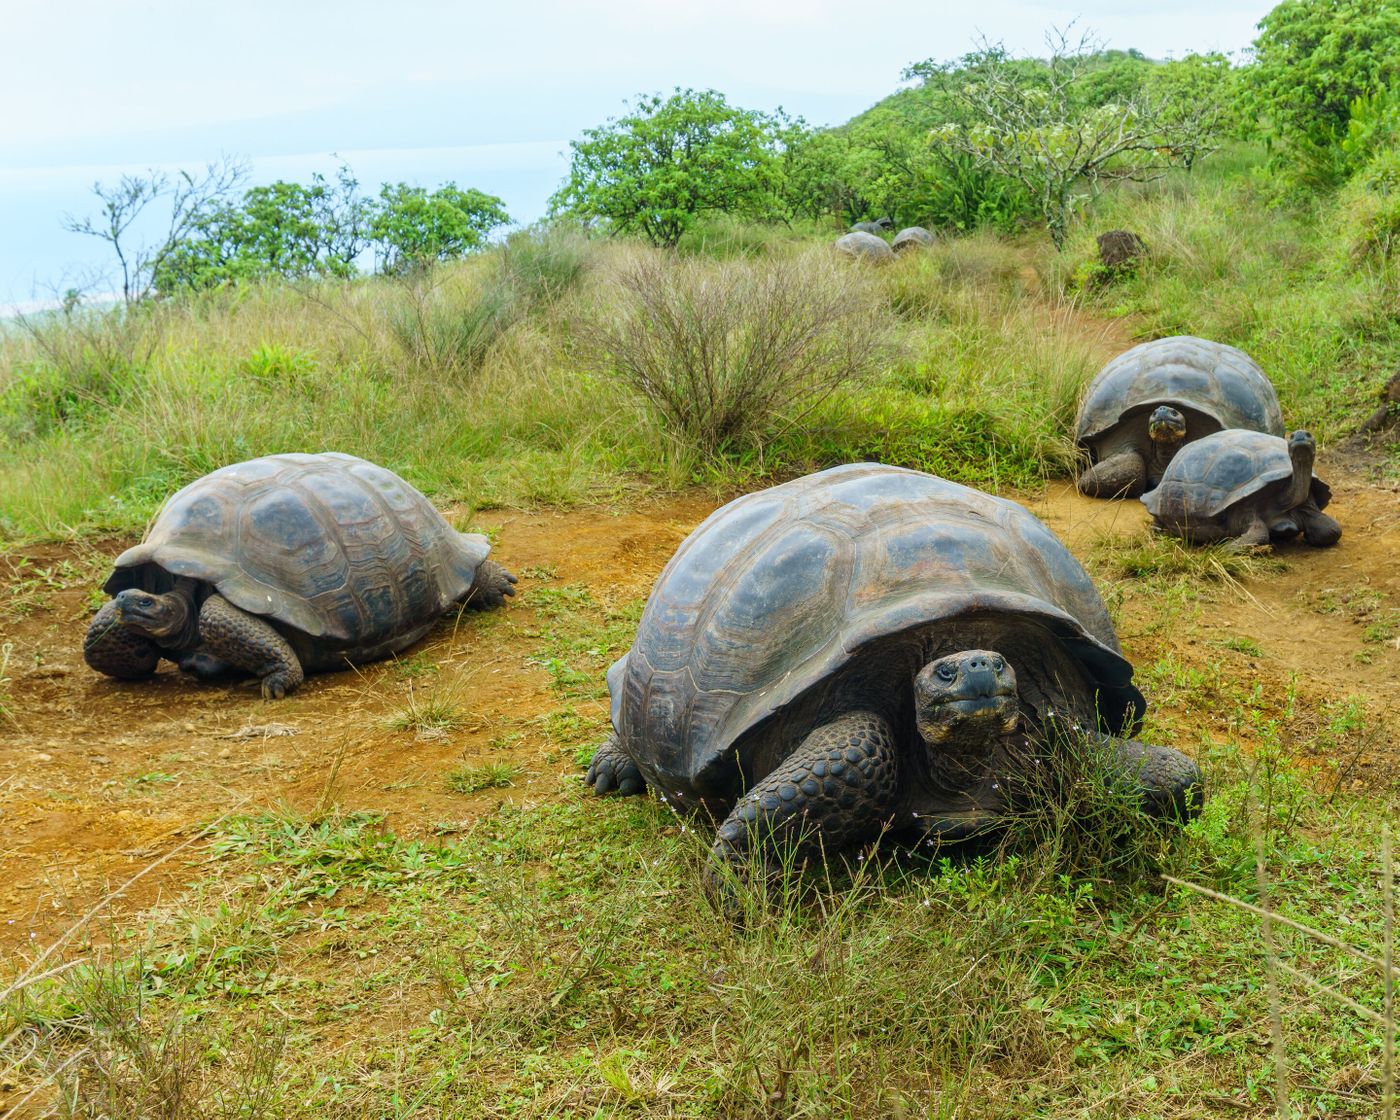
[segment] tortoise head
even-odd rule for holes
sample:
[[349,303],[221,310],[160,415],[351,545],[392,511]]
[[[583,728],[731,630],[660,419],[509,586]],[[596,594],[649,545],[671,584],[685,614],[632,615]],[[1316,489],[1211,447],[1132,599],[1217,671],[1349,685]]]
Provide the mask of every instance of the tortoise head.
[[1306,502],[1310,494],[1312,481],[1316,449],[1314,437],[1308,431],[1299,429],[1292,432],[1288,438],[1288,450],[1293,469],[1289,507],[1293,508]]
[[1020,716],[1015,673],[1002,656],[994,651],[968,650],[942,657],[926,665],[915,678],[916,721],[919,734],[931,749],[973,748],[1016,729]]
[[187,597],[177,592],[155,594],[137,589],[126,589],[116,595],[114,600],[116,621],[120,624],[155,639],[161,639],[182,634],[190,620],[190,604]]
[[1160,405],[1152,412],[1148,421],[1148,434],[1155,443],[1164,445],[1177,444],[1184,440],[1187,429],[1185,417],[1179,410],[1167,405]]

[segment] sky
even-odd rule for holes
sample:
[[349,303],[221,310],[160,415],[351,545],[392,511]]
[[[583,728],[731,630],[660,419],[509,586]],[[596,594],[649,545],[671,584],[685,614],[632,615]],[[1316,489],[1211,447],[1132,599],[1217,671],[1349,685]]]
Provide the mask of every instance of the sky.
[[983,38],[1019,53],[1038,53],[1047,27],[1092,30],[1108,47],[1137,49],[1159,58],[1211,50],[1244,52],[1272,3],[1243,0],[1085,2],[868,0],[862,6],[828,0],[517,0],[513,3],[339,0],[122,0],[65,0],[9,6],[0,48],[0,255],[0,308],[29,305],[79,283],[111,289],[107,246],[63,229],[64,217],[97,214],[92,184],[154,169],[197,169],[225,154],[250,160],[254,182],[306,178],[347,161],[371,194],[383,180],[433,186],[449,180],[500,196],[521,225],[540,218],[568,166],[568,140],[622,112],[636,94],[685,87],[718,89],[734,104],[767,112],[780,107],[817,125],[839,124],[893,91],[910,62],[958,57]]

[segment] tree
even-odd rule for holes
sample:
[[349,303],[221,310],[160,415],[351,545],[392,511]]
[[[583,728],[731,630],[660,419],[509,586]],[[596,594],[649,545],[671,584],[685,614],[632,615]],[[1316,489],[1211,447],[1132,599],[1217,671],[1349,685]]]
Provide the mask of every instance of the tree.
[[1267,121],[1274,137],[1287,147],[1322,152],[1334,147],[1347,131],[1352,101],[1400,82],[1400,0],[1283,0],[1259,22],[1260,34],[1254,44],[1254,62],[1246,69],[1255,108]]
[[281,181],[248,189],[238,204],[223,202],[206,209],[184,236],[164,255],[155,272],[154,287],[165,295],[180,289],[199,289],[273,276],[285,279],[305,279],[328,276],[346,278],[355,275],[357,259],[369,243],[369,225],[374,204],[358,195],[358,183],[347,165],[340,166],[332,183],[316,172],[308,185]]
[[1156,102],[1165,121],[1169,123],[1180,121],[1188,126],[1178,142],[1178,149],[1184,168],[1191,171],[1196,159],[1212,150],[1216,137],[1237,132],[1242,122],[1240,111],[1241,94],[1239,72],[1232,65],[1228,57],[1219,51],[1203,54],[1190,53],[1182,58],[1158,64],[1149,71],[1144,81],[1144,93]]
[[450,182],[432,192],[402,183],[382,186],[369,226],[369,234],[380,262],[381,271],[390,272],[406,271],[428,263],[460,257],[480,247],[492,229],[511,223],[502,200],[474,189],[461,189]]
[[1051,56],[1045,61],[1012,59],[1000,45],[988,45],[927,77],[943,81],[965,124],[951,122],[931,130],[932,145],[950,155],[961,154],[1020,185],[1033,200],[1057,248],[1062,246],[1074,215],[1111,181],[1147,181],[1208,151],[1219,124],[1218,108],[1208,104],[1169,106],[1164,98],[1141,87],[1121,100],[1099,102],[1086,91],[1085,78],[1093,72],[1097,46],[1087,36],[1072,45],[1061,31],[1047,36]]
[[[144,176],[125,175],[112,187],[97,181],[92,189],[102,203],[101,217],[78,219],[66,216],[63,227],[73,232],[97,237],[111,245],[121,273],[123,301],[129,305],[151,296],[155,290],[155,278],[167,256],[223,203],[227,196],[247,177],[249,170],[247,162],[226,156],[207,165],[202,175],[182,170],[172,176],[152,169]],[[164,200],[169,208],[161,238],[156,241],[132,241],[137,226],[152,204]]]
[[614,232],[640,231],[656,246],[674,247],[700,214],[711,212],[756,216],[773,213],[781,130],[789,121],[732,106],[715,90],[678,89],[665,100],[658,94],[640,96],[632,113],[585,132],[582,139],[571,142],[572,156],[569,178],[551,200],[551,210],[608,222]]

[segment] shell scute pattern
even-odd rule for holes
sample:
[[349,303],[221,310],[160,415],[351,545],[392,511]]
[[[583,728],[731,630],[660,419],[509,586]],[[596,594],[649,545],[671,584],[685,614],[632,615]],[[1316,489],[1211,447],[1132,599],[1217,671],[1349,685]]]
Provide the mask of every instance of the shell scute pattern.
[[1224,428],[1242,428],[1283,436],[1283,419],[1275,391],[1264,372],[1248,355],[1234,347],[1190,336],[1175,336],[1140,344],[1117,356],[1096,375],[1085,393],[1076,424],[1077,442],[1088,445],[1129,416],[1165,404],[1205,414]]
[[1258,432],[1235,430],[1219,433],[1209,439],[1188,445],[1174,459],[1156,490],[1143,497],[1143,503],[1154,516],[1185,518],[1189,514],[1215,516],[1261,492],[1265,487],[1292,478],[1293,469],[1285,440]]
[[916,629],[979,610],[1027,614],[1057,633],[1105,690],[1105,725],[1124,727],[1142,705],[1101,599],[1083,569],[1045,526],[1019,505],[919,472],[871,463],[834,468],[741,498],[715,513],[686,540],[656,582],[631,649],[609,672],[613,722],[625,748],[659,788],[737,764],[731,748],[746,732],[871,647]]
[[111,595],[131,586],[164,591],[165,573],[205,580],[239,608],[273,619],[319,640],[368,648],[431,620],[466,594],[490,547],[482,536],[458,534],[420,493],[389,471],[349,455],[326,453],[269,456],[214,471],[174,494],[159,513],[145,540],[119,557],[105,588]]

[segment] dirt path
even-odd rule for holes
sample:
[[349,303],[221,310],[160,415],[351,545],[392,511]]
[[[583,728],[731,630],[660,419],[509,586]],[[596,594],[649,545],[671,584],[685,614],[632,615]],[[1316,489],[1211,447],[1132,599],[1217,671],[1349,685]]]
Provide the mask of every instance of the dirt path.
[[[11,646],[10,706],[17,724],[0,731],[0,949],[46,943],[109,891],[221,814],[289,802],[306,808],[328,798],[388,815],[390,825],[406,835],[446,831],[504,800],[556,795],[558,774],[577,772],[550,720],[572,721],[572,738],[606,720],[603,701],[561,693],[549,662],[557,643],[543,590],[585,592],[605,609],[642,598],[678,543],[717,503],[705,494],[643,504],[627,512],[495,513],[477,520],[499,536],[496,556],[521,575],[519,600],[497,616],[468,616],[455,629],[448,623],[400,663],[311,678],[293,698],[264,705],[251,682],[225,687],[190,681],[168,667],[152,682],[124,686],[92,674],[81,662],[91,579],[28,595],[36,572],[91,573],[90,547],[45,546],[1,558],[24,613],[0,613],[0,641]],[[1347,532],[1338,548],[1284,553],[1284,570],[1205,591],[1185,609],[1149,580],[1101,578],[1127,651],[1139,668],[1167,661],[1223,675],[1282,709],[1292,694],[1322,705],[1355,696],[1370,729],[1347,780],[1389,783],[1400,770],[1400,494],[1368,484],[1358,474],[1331,474],[1336,513]],[[1147,538],[1147,517],[1139,505],[1082,499],[1066,484],[1055,484],[1027,503],[1091,564],[1111,548]],[[140,880],[115,905],[127,915],[155,903],[194,874],[203,857],[197,843]],[[1172,726],[1194,741],[1247,736],[1167,686],[1150,700],[1172,711]],[[460,765],[502,762],[521,769],[511,787],[466,794],[450,790],[445,776]],[[448,697],[462,724],[449,730],[393,730],[386,724],[416,706]],[[101,552],[113,556],[126,541],[107,542]]]
[[[94,578],[36,592],[32,585],[95,572],[90,546],[43,546],[0,557],[0,588],[9,583],[8,603],[23,600],[22,614],[0,605],[0,645],[9,644],[9,706],[15,723],[0,725],[0,949],[45,942],[115,887],[226,811],[251,811],[284,800],[309,808],[325,797],[388,814],[393,827],[407,833],[449,829],[465,816],[488,810],[505,796],[528,797],[535,782],[556,790],[555,773],[574,767],[551,743],[544,717],[569,709],[596,723],[607,714],[598,700],[562,700],[542,659],[547,653],[546,622],[529,604],[541,587],[581,587],[605,604],[642,598],[675,546],[715,504],[705,496],[689,496],[624,512],[609,509],[481,515],[476,523],[500,537],[495,555],[521,577],[519,598],[503,612],[448,621],[402,661],[310,678],[291,698],[265,705],[252,682],[210,686],[185,677],[167,664],[153,681],[127,686],[98,676],[83,664],[80,648]],[[466,795],[448,789],[444,776],[456,767],[490,761],[524,768],[511,788]],[[188,875],[185,858],[199,859],[196,848],[132,885],[115,908],[121,913],[145,908]],[[462,726],[445,730],[392,730],[388,720],[439,701],[449,702]],[[130,541],[110,541],[99,551],[113,557]]]

